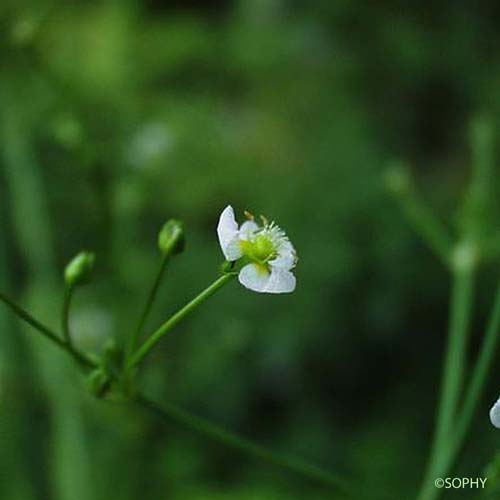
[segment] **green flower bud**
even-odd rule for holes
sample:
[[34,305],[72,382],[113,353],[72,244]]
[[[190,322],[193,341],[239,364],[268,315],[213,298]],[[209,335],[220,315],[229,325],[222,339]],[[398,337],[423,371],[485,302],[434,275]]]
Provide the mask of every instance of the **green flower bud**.
[[86,283],[90,281],[91,274],[93,270],[95,261],[95,254],[87,251],[81,252],[72,259],[66,267],[64,274],[65,281],[68,286],[74,286]]
[[87,386],[92,395],[96,397],[100,398],[104,397],[109,390],[111,386],[111,382],[110,378],[103,368],[100,367],[95,369],[88,375],[87,380]]
[[158,245],[160,250],[164,255],[168,255],[181,253],[184,249],[185,245],[183,223],[175,219],[171,219],[165,223],[159,234],[158,241]]

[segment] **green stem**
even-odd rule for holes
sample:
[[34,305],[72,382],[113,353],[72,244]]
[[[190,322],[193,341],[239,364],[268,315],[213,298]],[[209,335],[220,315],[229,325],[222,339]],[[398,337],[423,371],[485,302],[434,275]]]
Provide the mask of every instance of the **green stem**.
[[129,340],[127,354],[127,361],[132,356],[140,338],[144,325],[149,314],[157,294],[165,272],[169,259],[169,255],[163,255],[161,264],[152,287],[150,291],[142,313],[136,328],[132,333]]
[[446,475],[453,465],[463,445],[469,429],[476,409],[485,385],[487,376],[491,368],[495,355],[499,340],[500,324],[500,285],[497,291],[496,297],[482,346],[473,372],[472,377],[467,389],[464,402],[455,431],[451,439],[451,445],[447,453],[437,467],[442,475]]
[[451,444],[452,425],[456,417],[460,395],[462,391],[466,361],[467,343],[472,304],[474,276],[473,268],[455,269],[453,275],[453,286],[450,313],[450,322],[442,382],[441,395],[439,405],[436,428],[427,471],[417,500],[428,500],[439,497],[439,491],[434,485],[434,480],[439,477],[442,458],[448,454],[447,449]]
[[424,202],[414,188],[411,187],[398,196],[404,212],[407,218],[412,225],[415,231],[448,268],[449,265],[452,247],[452,240],[447,230],[434,213]]
[[483,244],[486,237],[491,226],[491,214],[492,188],[494,176],[494,131],[490,118],[477,116],[471,123],[470,130],[470,137],[472,172],[472,177],[463,204],[462,212],[463,229],[466,234]]
[[[351,487],[340,478],[318,467],[300,459],[275,453],[245,438],[221,428],[207,420],[201,418],[171,404],[167,404],[162,407],[142,395],[137,395],[135,401],[144,407],[163,417],[174,421],[186,428],[253,457],[283,468],[309,479],[337,489],[344,494],[354,498],[356,497]],[[84,357],[65,342],[58,337],[52,330],[45,326],[0,292],[0,299],[18,316],[75,359],[81,364],[90,367],[97,367],[93,361]],[[184,312],[182,317],[204,300],[221,288],[233,275],[229,274],[222,276],[177,314]],[[372,498],[378,498],[372,494]]]
[[[332,474],[318,467],[301,460],[283,455],[276,454],[246,439],[225,430],[208,421],[193,415],[171,404],[161,407],[140,394],[135,400],[141,405],[164,417],[171,419],[189,429],[206,436],[249,455],[287,469],[310,479],[339,489],[347,493],[350,489],[343,481]],[[58,346],[74,357],[81,356],[47,327],[42,324],[0,292],[0,299],[18,316]],[[193,301],[199,304],[227,282],[232,275],[225,275],[216,281]],[[94,363],[83,356],[79,361],[88,366],[95,367]]]
[[72,348],[73,348],[69,325],[69,315],[71,303],[73,296],[75,288],[74,286],[69,285],[65,287],[62,312],[61,325],[65,342]]
[[7,296],[0,292],[0,300],[8,307],[22,320],[31,326],[48,339],[71,355],[78,363],[81,367],[95,367],[95,363],[84,355],[73,349],[71,345],[68,344],[63,340],[53,331],[49,328],[41,323],[22,308],[15,303],[9,298]]
[[275,453],[245,438],[221,428],[209,421],[194,415],[170,403],[159,405],[142,395],[138,395],[136,401],[141,406],[164,418],[174,421],[183,427],[237,450],[247,455],[283,468],[316,482],[335,488],[346,494],[354,496],[350,486],[345,483],[342,479],[314,465],[308,463],[300,459]]
[[495,301],[479,356],[475,366],[471,381],[468,387],[462,412],[460,416],[458,438],[459,442],[465,437],[485,384],[488,373],[490,371],[495,355],[499,340],[500,322],[500,287],[499,285],[496,295]]
[[221,276],[191,301],[176,313],[161,326],[146,340],[127,364],[127,369],[132,369],[138,365],[146,356],[155,345],[173,328],[207,299],[214,294],[232,279],[236,274],[230,273]]

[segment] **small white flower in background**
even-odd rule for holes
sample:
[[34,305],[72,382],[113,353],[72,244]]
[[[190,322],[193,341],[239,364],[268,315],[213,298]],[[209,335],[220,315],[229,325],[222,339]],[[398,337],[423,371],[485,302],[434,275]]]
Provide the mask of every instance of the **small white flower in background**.
[[296,279],[291,270],[295,267],[297,260],[295,249],[284,232],[275,224],[262,219],[262,225],[258,225],[248,213],[248,220],[239,226],[235,219],[234,212],[232,206],[227,206],[221,214],[217,230],[222,251],[226,259],[232,262],[243,258],[247,262],[239,273],[239,280],[242,285],[251,290],[262,293],[289,293],[294,291],[296,286]]
[[491,422],[495,427],[500,428],[500,397],[495,404],[493,406],[490,411],[490,418]]

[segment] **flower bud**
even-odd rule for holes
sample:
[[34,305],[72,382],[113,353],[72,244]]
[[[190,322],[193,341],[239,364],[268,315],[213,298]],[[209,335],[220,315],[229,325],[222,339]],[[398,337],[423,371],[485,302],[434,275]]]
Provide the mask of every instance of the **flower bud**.
[[89,282],[94,267],[95,259],[95,253],[84,251],[76,255],[69,263],[66,267],[64,274],[65,281],[68,286],[75,286]]
[[110,378],[103,368],[100,367],[95,369],[88,375],[87,380],[87,386],[92,395],[96,397],[100,398],[104,397],[109,390],[111,386],[111,382]]
[[171,219],[165,223],[159,234],[158,241],[158,245],[160,250],[165,256],[173,254],[180,254],[184,249],[185,245],[183,223],[175,219]]

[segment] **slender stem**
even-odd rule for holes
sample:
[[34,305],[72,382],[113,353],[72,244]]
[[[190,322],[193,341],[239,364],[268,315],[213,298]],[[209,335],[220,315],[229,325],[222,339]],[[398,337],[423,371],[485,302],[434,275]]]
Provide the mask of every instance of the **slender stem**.
[[231,273],[221,276],[169,319],[161,326],[146,340],[127,364],[127,369],[131,369],[137,366],[157,343],[173,328],[207,299],[214,294],[232,279],[236,276]]
[[31,326],[59,347],[63,349],[68,353],[83,367],[95,367],[95,363],[84,355],[75,350],[63,340],[53,331],[49,328],[41,323],[22,308],[5,295],[0,292],[0,300],[15,313],[18,317]]
[[448,268],[452,247],[452,240],[448,231],[431,209],[421,198],[414,188],[410,188],[397,196],[399,200],[407,219],[409,220],[417,234],[421,237],[446,266]]
[[[171,404],[166,404],[162,407],[140,394],[135,396],[135,401],[143,407],[150,410],[164,418],[172,420],[186,428],[253,457],[283,468],[311,480],[339,490],[343,494],[353,498],[357,497],[354,491],[344,480],[317,466],[295,457],[275,453],[245,438],[224,429],[206,420],[191,414],[186,411]],[[0,292],[0,299],[19,317],[77,360],[81,365],[89,367],[97,367],[94,362],[76,351],[49,328],[41,323],[3,294]],[[235,275],[229,274],[221,277],[171,319],[178,318],[173,324],[175,324],[198,305],[229,281]],[[372,494],[371,498],[379,498]],[[384,498],[388,497],[384,493]]]
[[439,404],[436,428],[428,466],[418,499],[427,500],[438,497],[439,491],[434,485],[434,481],[440,472],[440,464],[442,459],[446,454],[451,441],[452,425],[456,415],[460,396],[462,391],[466,358],[468,333],[471,314],[474,277],[473,268],[454,269],[453,278],[453,286],[450,313],[450,323],[442,381],[441,395]]
[[471,312],[473,289],[473,274],[468,270],[456,272],[455,283],[453,289],[449,341],[445,362],[442,392],[442,400],[438,418],[438,437],[446,439],[458,407],[459,400],[462,389],[465,369],[468,334]]
[[160,267],[157,274],[154,282],[150,291],[142,313],[138,323],[135,329],[132,333],[129,340],[127,354],[127,360],[132,356],[140,338],[144,325],[149,314],[157,294],[165,272],[169,259],[169,255],[163,255]]
[[482,243],[491,226],[491,203],[493,193],[492,189],[494,172],[494,132],[491,121],[487,116],[478,116],[470,124],[470,138],[472,177],[463,202],[462,215],[463,231]]
[[207,420],[194,415],[170,403],[162,403],[162,406],[142,395],[137,395],[136,402],[141,406],[164,418],[168,419],[190,430],[237,450],[247,455],[283,468],[316,482],[338,489],[345,494],[354,495],[350,486],[345,483],[342,479],[316,466],[297,458],[275,453],[243,437],[219,427]]
[[452,438],[452,445],[438,466],[442,475],[446,474],[452,466],[463,445],[478,403],[484,388],[485,382],[495,356],[497,347],[499,342],[500,324],[500,287],[499,285],[496,295],[495,301],[488,324],[483,343],[475,365],[471,380],[467,388],[464,403],[459,417],[457,426]]
[[468,387],[462,412],[460,416],[458,437],[466,433],[485,384],[488,373],[491,368],[499,341],[500,323],[500,287],[499,285],[496,295],[495,301],[486,332],[485,336],[472,377],[471,381]]
[[72,298],[74,293],[75,287],[68,284],[65,288],[64,295],[62,312],[61,323],[64,339],[67,344],[73,348],[69,325],[69,315]]

